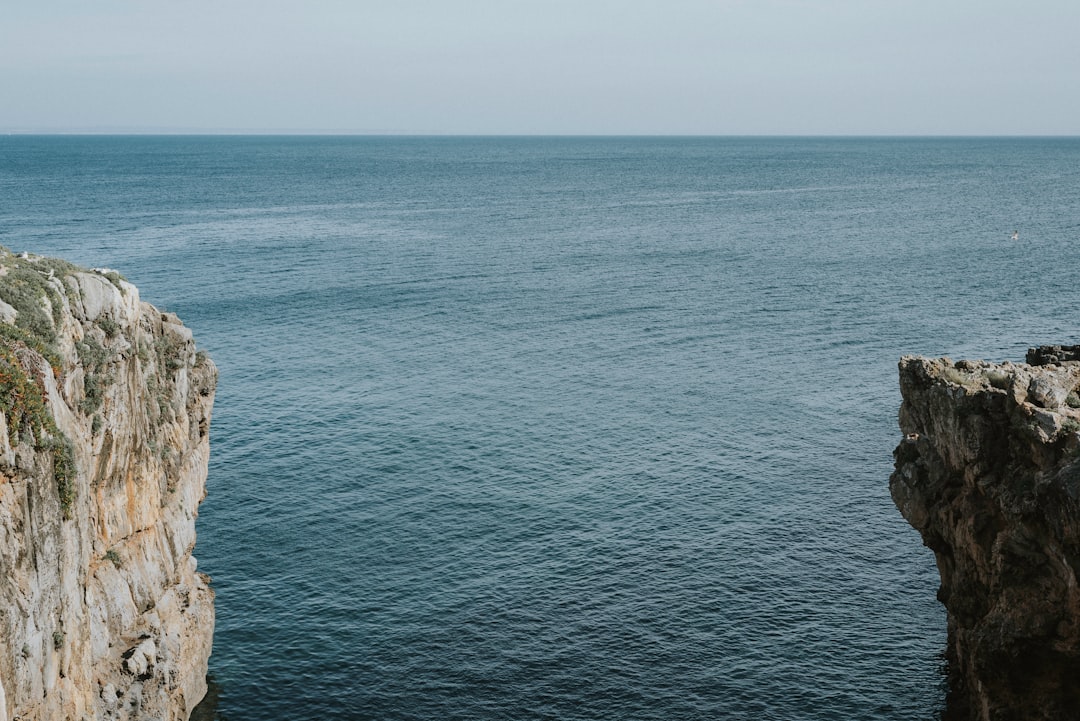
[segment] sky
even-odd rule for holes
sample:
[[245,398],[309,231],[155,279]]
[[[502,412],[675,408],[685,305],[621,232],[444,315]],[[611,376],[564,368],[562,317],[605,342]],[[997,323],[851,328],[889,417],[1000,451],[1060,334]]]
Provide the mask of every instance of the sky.
[[0,132],[319,132],[441,134],[789,135],[1080,135],[1080,3],[1075,0],[326,0],[0,0]]

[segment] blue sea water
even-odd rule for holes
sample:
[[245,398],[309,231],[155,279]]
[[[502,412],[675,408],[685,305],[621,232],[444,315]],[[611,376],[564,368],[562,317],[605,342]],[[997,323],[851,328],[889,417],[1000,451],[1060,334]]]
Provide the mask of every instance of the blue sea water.
[[776,719],[933,719],[943,706],[945,625],[933,559],[889,499],[887,481],[898,436],[896,362],[905,353],[1020,360],[1032,343],[1077,342],[1080,247],[1080,139],[57,137],[0,137],[0,245],[118,269],[139,286],[144,298],[181,315],[220,367],[207,498],[199,516],[196,555],[216,586],[218,622],[210,666],[221,719]]

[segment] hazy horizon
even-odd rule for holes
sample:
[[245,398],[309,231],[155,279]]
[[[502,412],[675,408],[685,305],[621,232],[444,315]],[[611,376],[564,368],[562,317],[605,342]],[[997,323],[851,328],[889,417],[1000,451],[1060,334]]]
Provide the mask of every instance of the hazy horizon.
[[789,133],[785,134],[745,133],[502,133],[495,132],[479,133],[444,133],[395,131],[275,129],[206,129],[186,130],[146,128],[141,129],[12,129],[0,131],[3,136],[93,136],[112,137],[135,136],[158,137],[257,137],[262,136],[319,137],[484,138],[721,138],[834,139],[852,138],[867,139],[879,138],[884,139],[991,139],[995,138],[1010,139],[1065,139],[1080,138],[1080,133],[1030,133],[938,134],[824,133]]
[[713,0],[600,2],[467,0],[451,6],[431,0],[402,0],[389,7],[337,0],[301,4],[291,0],[234,0],[224,5],[200,0],[179,5],[131,0],[103,0],[90,6],[71,0],[48,0],[6,8],[0,37],[0,132],[56,134],[251,134],[700,136],[1068,136],[1080,134],[1080,98],[1069,90],[1080,69],[1080,47],[1071,35],[1080,24],[1080,5],[1057,0],[1029,3],[963,0],[943,4],[922,0]]

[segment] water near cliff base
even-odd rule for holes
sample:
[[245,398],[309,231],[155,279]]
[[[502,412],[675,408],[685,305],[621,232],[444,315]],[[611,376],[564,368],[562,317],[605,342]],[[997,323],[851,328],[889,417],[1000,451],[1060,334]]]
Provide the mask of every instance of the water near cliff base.
[[1075,341],[1080,256],[1080,141],[1060,139],[640,139],[1,137],[0,142],[0,245],[120,269],[150,300],[178,313],[220,366],[208,499],[202,508],[196,554],[217,588],[218,626],[211,665],[219,717],[233,721],[273,719],[931,719],[943,705],[945,628],[933,558],[891,504],[887,482],[898,437],[896,361],[903,352],[1020,360],[1031,343]]

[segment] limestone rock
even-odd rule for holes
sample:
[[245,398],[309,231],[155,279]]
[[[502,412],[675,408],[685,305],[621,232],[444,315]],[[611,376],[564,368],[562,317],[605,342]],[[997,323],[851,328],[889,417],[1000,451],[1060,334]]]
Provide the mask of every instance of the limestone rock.
[[1029,398],[1036,404],[1043,408],[1054,409],[1064,404],[1068,395],[1072,389],[1055,381],[1059,379],[1042,376],[1032,380],[1028,390]]
[[1029,350],[1030,365],[906,357],[900,361],[900,383],[903,399],[899,419],[904,438],[896,449],[890,488],[897,507],[935,554],[942,581],[938,596],[947,608],[950,693],[946,719],[981,721],[1021,719],[1035,721],[1074,719],[1080,708],[1080,480],[1080,411],[1070,404],[1080,384],[1080,364],[1059,347]]
[[88,271],[59,261],[27,255],[16,256],[0,247],[0,497],[0,720],[181,721],[206,693],[205,677],[214,629],[213,593],[192,556],[198,507],[204,496],[209,449],[209,424],[217,373],[213,363],[196,349],[190,332],[177,318],[141,301],[137,289],[110,270]]
[[133,676],[141,677],[151,670],[157,658],[157,649],[152,639],[147,638],[124,654],[124,669]]

